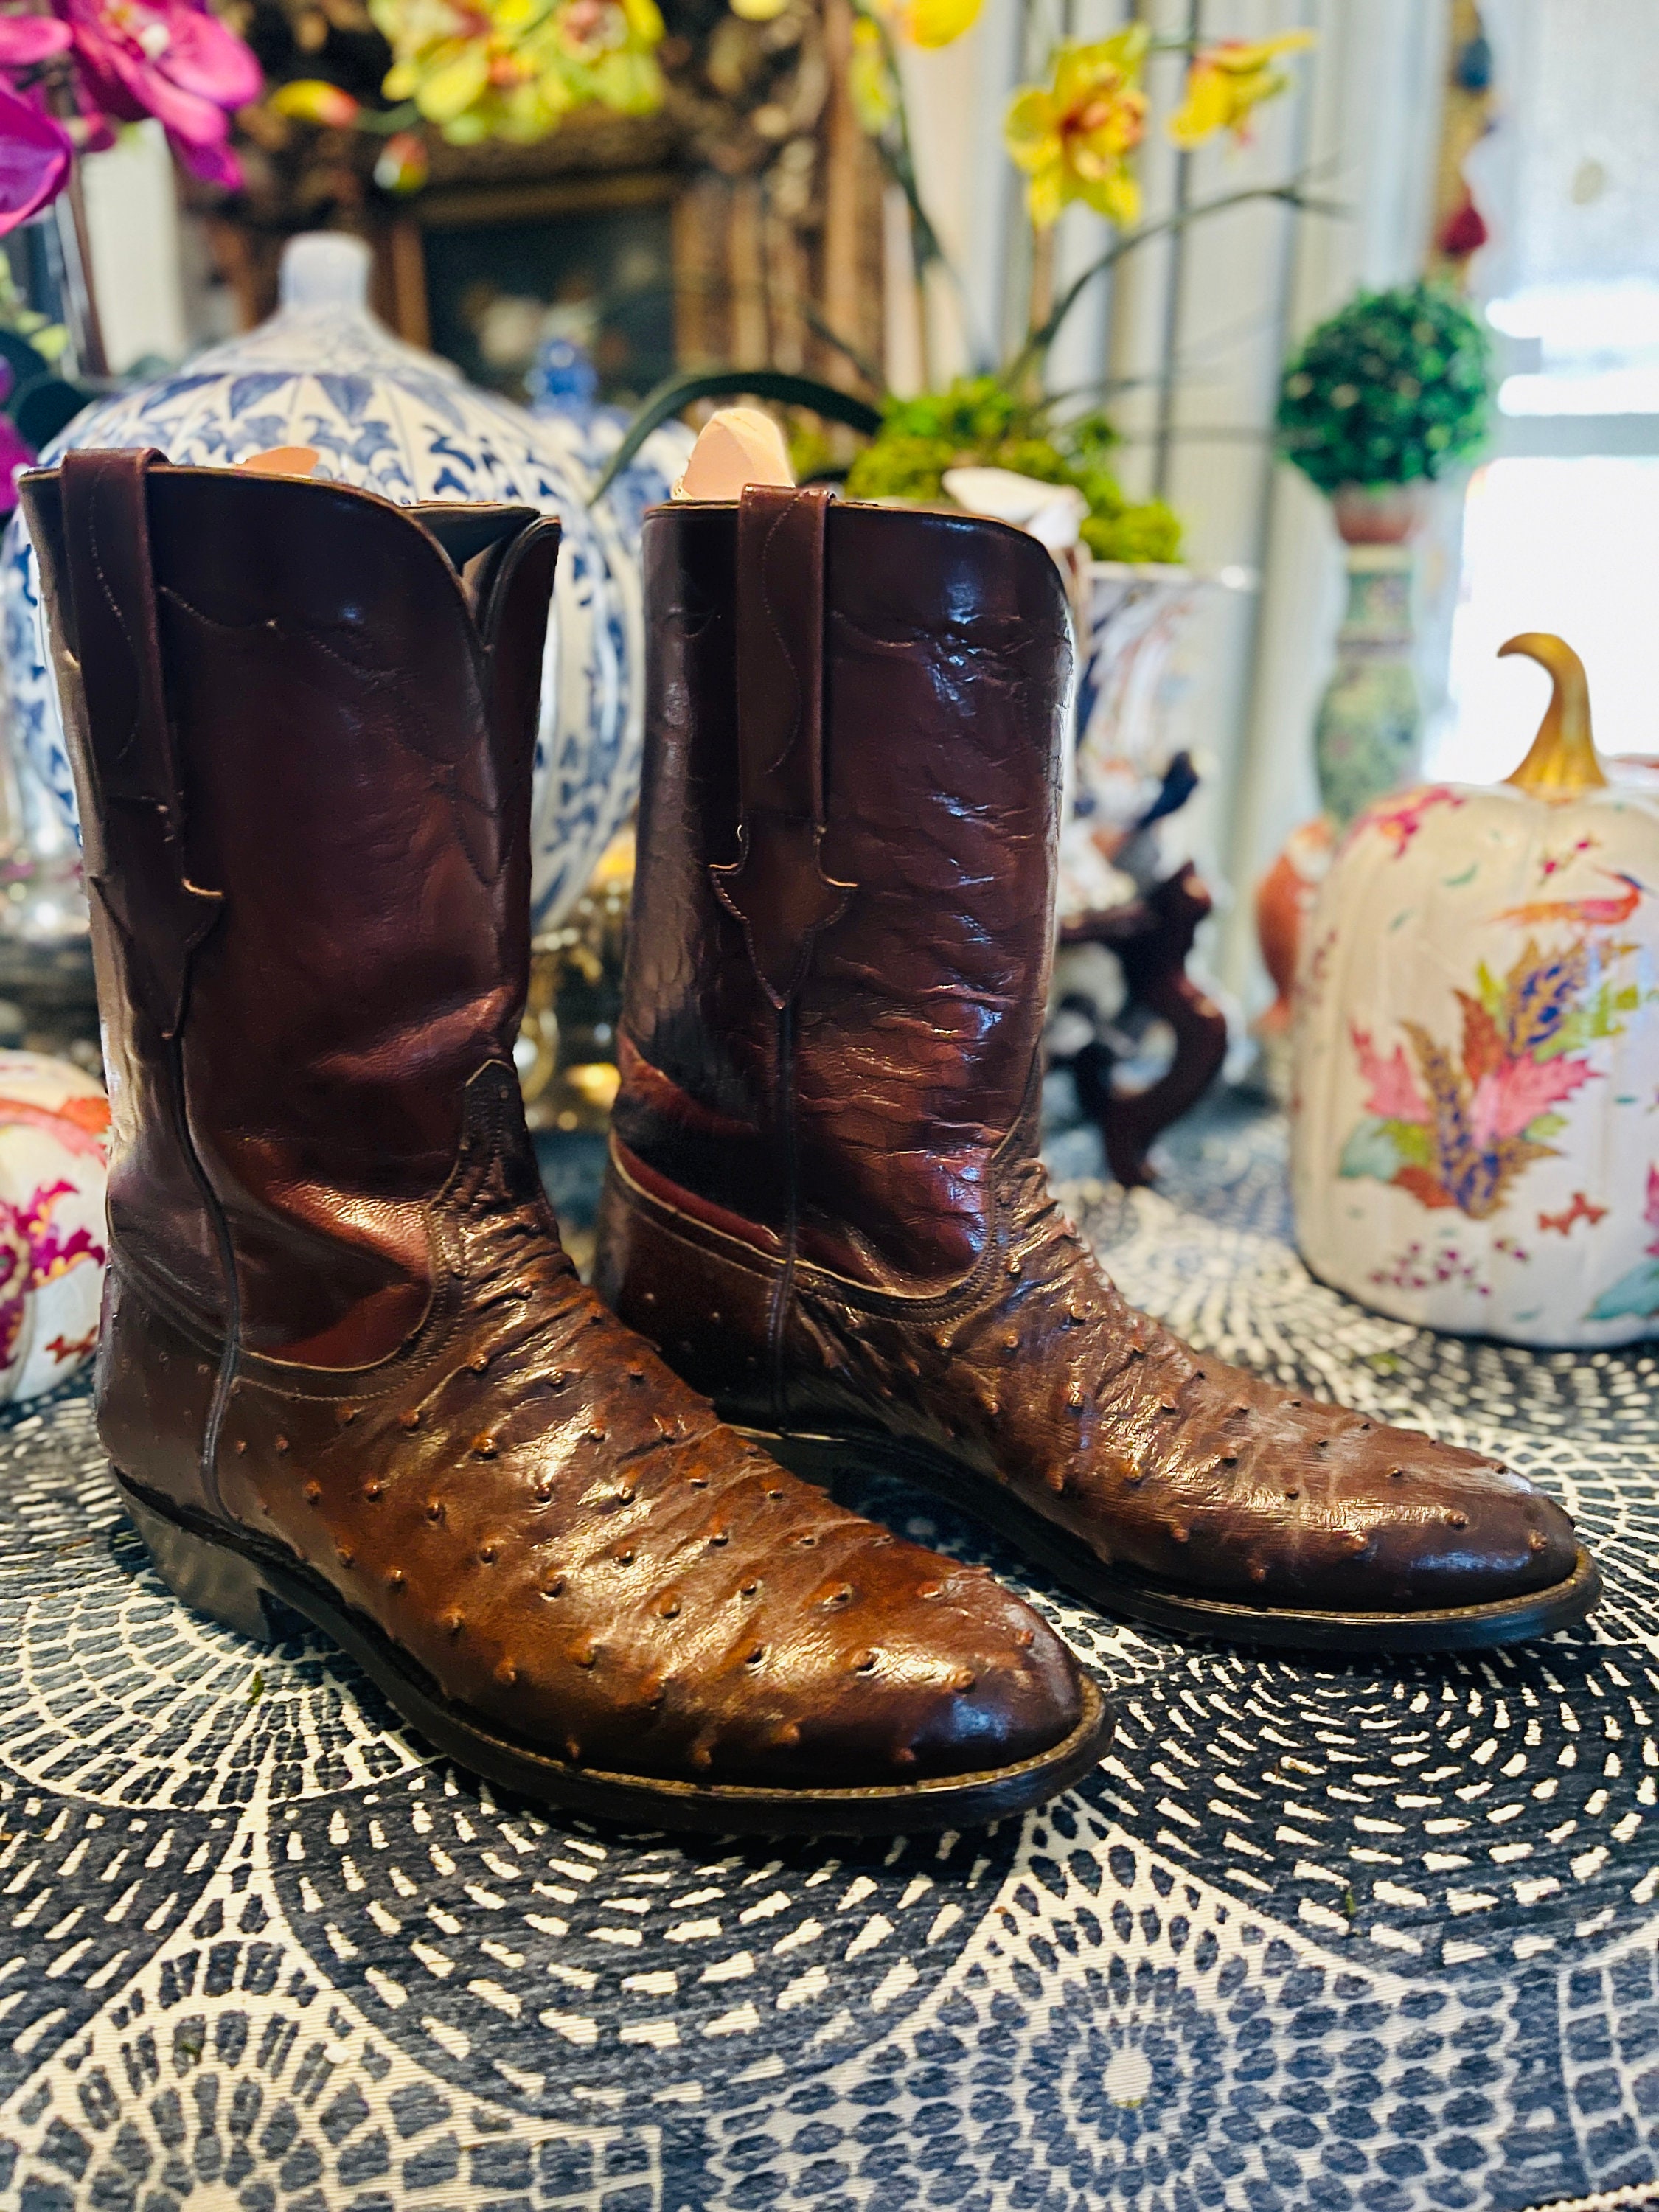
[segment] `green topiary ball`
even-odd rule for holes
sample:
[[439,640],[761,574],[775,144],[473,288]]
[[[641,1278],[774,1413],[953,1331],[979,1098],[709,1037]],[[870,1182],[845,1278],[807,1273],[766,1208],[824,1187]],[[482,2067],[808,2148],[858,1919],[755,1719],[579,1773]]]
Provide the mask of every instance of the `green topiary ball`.
[[1276,416],[1279,449],[1324,493],[1346,484],[1370,487],[1434,479],[1478,449],[1487,434],[1492,396],[1492,347],[1484,327],[1461,297],[1443,287],[1423,283],[1358,296],[1312,332],[1285,371]]

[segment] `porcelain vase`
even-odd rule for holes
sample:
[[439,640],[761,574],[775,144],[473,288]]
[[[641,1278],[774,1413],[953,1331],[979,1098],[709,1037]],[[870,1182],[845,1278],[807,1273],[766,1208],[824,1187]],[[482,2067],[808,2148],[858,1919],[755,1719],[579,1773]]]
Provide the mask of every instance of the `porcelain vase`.
[[[558,441],[562,455],[589,498],[623,440],[630,419],[629,410],[598,401],[599,374],[589,354],[569,338],[556,337],[542,343],[527,379],[530,411],[546,433]],[[637,547],[643,516],[648,507],[667,501],[696,445],[696,435],[685,424],[672,420],[650,433],[629,465],[619,473],[604,496],[610,519],[630,545]]]
[[[227,466],[264,449],[291,444],[316,449],[321,473],[404,502],[428,500],[520,501],[559,514],[563,530],[544,671],[533,804],[532,900],[537,926],[549,927],[576,898],[636,794],[642,737],[642,624],[636,530],[626,503],[588,505],[592,479],[567,428],[467,385],[453,366],[398,339],[368,311],[368,249],[344,235],[317,234],[291,240],[284,258],[279,311],[258,328],[199,354],[176,373],[88,408],[42,457],[49,461],[68,448],[154,447],[178,462]],[[15,517],[0,553],[0,595],[14,732],[23,756],[70,819],[75,799],[44,638],[34,554]]]
[[1170,712],[1174,651],[1200,605],[1218,592],[1250,590],[1255,580],[1244,570],[1202,571],[1180,565],[1094,562],[1084,568],[1077,619],[1079,635],[1076,747],[1070,761],[1060,861],[1060,910],[1063,915],[1104,909],[1148,888],[1169,872],[1157,824],[1177,811],[1197,782],[1185,756],[1170,740]]
[[1313,745],[1322,809],[1339,830],[1346,827],[1368,805],[1410,780],[1417,767],[1422,722],[1421,703],[1413,664],[1413,599],[1415,562],[1410,542],[1422,523],[1425,491],[1421,485],[1340,488],[1332,501],[1333,515],[1346,550],[1346,601],[1336,644],[1336,663],[1317,710]]
[[1417,761],[1421,721],[1420,701],[1413,661],[1412,594],[1413,557],[1407,546],[1352,544],[1346,553],[1347,603],[1337,641],[1336,665],[1317,709],[1314,738],[1316,778],[1323,810],[1340,828],[1345,826],[1373,801],[1409,780]]

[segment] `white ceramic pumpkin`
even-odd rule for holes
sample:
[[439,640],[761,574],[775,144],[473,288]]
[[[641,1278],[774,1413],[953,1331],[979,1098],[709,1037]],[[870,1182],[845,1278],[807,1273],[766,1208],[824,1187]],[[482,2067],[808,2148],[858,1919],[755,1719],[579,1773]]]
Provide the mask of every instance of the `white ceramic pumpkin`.
[[1593,745],[1584,671],[1560,639],[1528,633],[1501,648],[1539,659],[1553,675],[1553,700],[1528,757],[1506,783],[1486,788],[1430,784],[1382,799],[1358,817],[1333,862],[1302,939],[1294,1021],[1291,1176],[1297,1244],[1313,1273],[1375,1310],[1411,1322],[1542,1346],[1607,1346],[1659,1331],[1659,798],[1608,781]]
[[98,1083],[66,1061],[23,1051],[0,1051],[0,1400],[28,1400],[68,1378],[90,1357],[95,1346],[106,1255],[106,1217],[107,1099]]

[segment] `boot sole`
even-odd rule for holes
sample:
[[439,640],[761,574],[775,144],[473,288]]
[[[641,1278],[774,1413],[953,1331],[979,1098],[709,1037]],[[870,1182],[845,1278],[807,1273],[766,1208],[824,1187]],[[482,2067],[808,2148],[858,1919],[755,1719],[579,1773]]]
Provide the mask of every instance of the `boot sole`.
[[890,1787],[822,1789],[708,1785],[574,1766],[486,1729],[438,1692],[374,1624],[341,1601],[319,1575],[242,1531],[191,1523],[177,1510],[118,1474],[123,1504],[164,1583],[185,1605],[264,1644],[283,1640],[267,1607],[274,1600],[320,1631],[357,1663],[400,1716],[437,1750],[495,1784],[564,1811],[636,1827],[726,1835],[889,1835],[947,1826],[964,1830],[1021,1814],[1081,1780],[1098,1765],[1111,1739],[1112,1716],[1097,1683],[1082,1673],[1083,1715],[1068,1735],[1048,1751],[1013,1765]]
[[1079,1540],[973,1468],[915,1441],[883,1437],[776,1432],[747,1425],[728,1413],[732,1424],[796,1474],[832,1492],[852,1473],[898,1475],[977,1516],[1071,1591],[1103,1612],[1180,1633],[1262,1648],[1357,1654],[1380,1652],[1425,1656],[1486,1649],[1545,1636],[1583,1619],[1603,1595],[1602,1577],[1589,1551],[1581,1545],[1571,1575],[1544,1589],[1466,1607],[1395,1613],[1256,1607],[1194,1594],[1130,1570],[1108,1568],[1087,1554]]

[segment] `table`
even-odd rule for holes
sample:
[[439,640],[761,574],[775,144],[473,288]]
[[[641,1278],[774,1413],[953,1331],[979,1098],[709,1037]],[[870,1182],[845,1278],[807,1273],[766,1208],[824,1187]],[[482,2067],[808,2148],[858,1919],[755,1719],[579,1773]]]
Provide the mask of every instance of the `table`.
[[[1034,1597],[1115,1688],[1121,1725],[1111,1758],[1087,1789],[995,1831],[877,1844],[682,1844],[550,1820],[435,1762],[344,1662],[306,1638],[268,1653],[182,1611],[159,1587],[114,1498],[83,1396],[71,1393],[0,1428],[0,2201],[30,2212],[170,2212],[179,2203],[258,2212],[537,2212],[935,2206],[1404,2211],[1638,2203],[1659,2174],[1659,1537],[1654,1346],[1577,1359],[1437,1338],[1371,1316],[1310,1281],[1288,1244],[1281,1127],[1225,1100],[1173,1133],[1157,1191],[1075,1182],[1066,1195],[1126,1289],[1207,1347],[1514,1460],[1563,1496],[1601,1555],[1610,1596],[1592,1623],[1538,1647],[1463,1662],[1347,1666],[1253,1658],[1108,1622],[1038,1588]],[[909,1533],[1015,1572],[969,1521],[879,1482],[859,1501]]]

